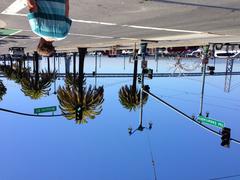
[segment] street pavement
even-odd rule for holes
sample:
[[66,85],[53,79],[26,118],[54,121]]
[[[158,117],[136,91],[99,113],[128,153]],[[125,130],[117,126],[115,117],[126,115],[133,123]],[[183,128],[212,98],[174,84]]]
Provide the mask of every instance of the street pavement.
[[[110,0],[70,0],[70,16],[73,21],[72,27],[69,35],[65,40],[54,43],[57,49],[63,51],[74,51],[78,47],[84,47],[100,49],[104,47],[108,47],[117,45],[125,47],[126,46],[133,47],[134,43],[138,43],[142,40],[146,40],[157,41],[149,45],[153,47],[168,47],[179,46],[202,45],[212,42],[240,42],[240,33],[239,29],[240,21],[240,0],[220,0],[216,1],[208,0],[123,0],[116,1]],[[28,12],[26,8],[16,12],[10,8],[11,11],[7,11],[10,5],[17,0],[4,0],[0,2],[0,28],[16,29],[17,33],[0,36],[0,53],[7,53],[9,47],[16,46],[25,46],[27,51],[32,51],[36,49],[39,38],[31,32],[26,15]]]

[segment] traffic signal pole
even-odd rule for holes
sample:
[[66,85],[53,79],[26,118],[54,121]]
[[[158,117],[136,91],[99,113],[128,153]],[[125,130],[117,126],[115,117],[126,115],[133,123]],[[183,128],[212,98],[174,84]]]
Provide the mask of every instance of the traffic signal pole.
[[[144,70],[143,63],[142,64],[142,79],[141,83],[140,98],[140,117],[139,126],[142,126],[143,112],[143,96],[144,80]],[[147,43],[141,43],[142,60],[142,62],[146,61],[145,60],[146,51]]]
[[201,90],[200,105],[200,110],[199,115],[202,115],[203,108],[204,98],[205,83],[206,77],[206,69],[208,61],[208,56],[209,46],[206,46],[205,45],[204,50],[202,58],[202,63],[203,67],[202,74],[202,83]]
[[[191,121],[197,125],[215,135],[216,135],[220,137],[222,137],[222,133],[214,130],[208,127],[197,121],[193,118],[182,111],[175,107],[158,97],[152,93],[143,89],[142,90],[142,91],[150,96],[159,102],[163,104],[169,108],[173,110],[184,117]],[[230,138],[231,141],[235,143],[240,145],[240,140],[238,140],[234,138]]]
[[206,63],[204,63],[203,66],[202,83],[201,90],[200,105],[200,110],[199,115],[202,115],[203,108],[204,96],[205,85],[206,73]]

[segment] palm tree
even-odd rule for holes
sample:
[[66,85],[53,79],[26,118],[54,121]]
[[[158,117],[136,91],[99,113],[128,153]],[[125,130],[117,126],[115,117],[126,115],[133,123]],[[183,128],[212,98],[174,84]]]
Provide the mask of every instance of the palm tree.
[[[72,87],[77,87],[78,85],[79,79],[80,81],[80,76],[77,76],[73,74],[67,74],[65,80],[64,80],[66,85],[71,87],[74,86]],[[84,77],[83,84],[84,86],[86,84],[86,80]]]
[[65,86],[67,87],[60,87],[57,92],[57,96],[60,103],[60,108],[65,116],[68,120],[71,120],[76,118],[76,109],[81,106],[82,114],[82,119],[76,121],[78,125],[79,124],[83,124],[87,123],[87,119],[93,119],[102,112],[102,105],[104,101],[104,91],[103,86],[97,88],[95,87],[90,86],[87,88],[88,87],[83,87],[83,93],[79,93],[79,88],[75,87]]
[[[84,77],[84,60],[87,48],[79,48],[79,75],[77,78],[76,76],[75,70],[73,76],[74,77],[70,76],[65,80],[66,86],[64,87],[60,87],[57,92],[57,96],[60,103],[60,108],[65,116],[68,120],[76,119],[76,123],[78,124],[82,124],[87,123],[87,119],[93,119],[102,112],[102,105],[104,101],[104,91],[103,86],[97,88],[96,86],[92,87],[91,84],[87,89],[86,84]],[[79,116],[77,117],[78,112]]]
[[[119,100],[121,104],[122,104],[124,108],[131,110],[130,111],[135,110],[140,107],[140,96],[141,92],[137,87],[137,72],[138,62],[137,57],[138,56],[134,55],[134,70],[132,86],[131,84],[130,86],[126,85],[122,86],[120,90],[119,91]],[[143,99],[142,99],[143,104],[147,104],[146,103],[148,99],[148,94],[144,93],[143,94]],[[136,55],[136,51],[135,49],[135,53]]]
[[[119,100],[123,107],[130,110],[129,111],[135,110],[133,111],[136,111],[140,106],[140,93],[141,93],[140,89],[134,88],[131,84],[130,86],[126,85],[122,87],[121,88],[119,92]],[[149,94],[143,93],[143,100],[142,98],[143,105],[146,104],[146,103],[148,99],[148,95]]]
[[42,71],[40,74],[36,73],[34,77],[29,74],[21,78],[21,86],[22,86],[21,90],[25,95],[30,97],[32,99],[39,99],[44,96],[47,96],[49,93],[51,89],[51,84],[55,79],[55,73],[53,72],[49,73]]
[[[34,78],[30,73],[30,68],[23,68],[22,66],[22,62],[17,63],[19,64],[13,64],[12,66],[6,65],[0,65],[0,71],[2,71],[6,76],[9,80],[13,80],[17,83],[20,83],[22,87],[21,90],[25,95],[30,97],[32,99],[38,99],[44,96],[49,94],[49,92],[51,89],[51,84],[55,79],[55,72],[46,72],[42,71],[40,74],[38,68],[38,64],[37,65],[37,69],[36,67]],[[37,62],[39,61],[35,62],[36,63],[39,63]]]
[[3,98],[3,97],[6,93],[7,89],[4,85],[1,79],[0,82],[0,102]]
[[29,69],[25,68],[19,68],[15,63],[12,67],[8,65],[4,66],[6,65],[0,65],[0,71],[2,71],[9,80],[12,80],[16,82],[16,83],[20,83],[22,76],[26,75],[28,73]]

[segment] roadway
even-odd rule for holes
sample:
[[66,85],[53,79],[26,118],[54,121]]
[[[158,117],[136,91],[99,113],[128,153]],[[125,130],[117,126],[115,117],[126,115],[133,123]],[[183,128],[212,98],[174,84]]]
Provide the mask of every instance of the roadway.
[[[178,46],[201,45],[211,42],[240,42],[240,33],[239,29],[240,19],[240,0],[218,0],[217,2],[210,0],[153,0],[149,1],[145,0],[122,0],[118,1],[106,0],[70,0],[70,16],[73,20],[73,24],[68,38],[63,41],[55,43],[58,50],[74,50],[77,46],[101,49],[99,48],[114,45],[128,46],[133,47],[135,42],[139,43],[141,39],[148,40],[155,40],[159,43],[153,43],[149,46]],[[6,35],[2,34],[0,38],[0,53],[6,53],[9,47],[16,46],[22,46],[27,47],[27,51],[31,51],[35,49],[39,38],[32,33],[26,18],[27,10],[26,8],[21,9],[21,3],[14,0],[0,1],[0,28],[18,29],[15,33]]]

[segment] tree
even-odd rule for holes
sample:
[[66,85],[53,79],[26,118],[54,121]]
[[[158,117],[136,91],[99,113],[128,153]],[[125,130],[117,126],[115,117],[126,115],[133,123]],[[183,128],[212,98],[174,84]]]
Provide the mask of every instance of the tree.
[[[122,104],[124,108],[129,109],[129,111],[135,110],[140,107],[140,95],[141,91],[133,86],[131,84],[130,86],[126,85],[122,87],[121,88],[119,92],[119,100],[121,104]],[[143,94],[143,105],[146,104],[146,103],[148,99],[148,94],[144,93]]]
[[[66,85],[71,87],[74,86],[72,87],[77,87],[78,85],[79,80],[80,76],[73,75],[71,74],[67,74],[65,80],[64,80]],[[83,84],[84,86],[86,84],[86,80],[84,77]]]
[[0,82],[0,102],[3,98],[3,97],[6,93],[7,89],[4,85],[1,79]]
[[[119,100],[121,104],[122,104],[124,108],[131,110],[130,111],[135,110],[140,107],[140,93],[141,93],[140,89],[137,88],[137,75],[138,61],[135,55],[134,56],[134,65],[133,76],[133,80],[132,85],[129,86],[127,85],[122,86],[120,90],[119,91]],[[143,94],[143,104],[147,104],[146,103],[148,99],[148,94],[144,93]],[[136,52],[135,53],[136,55]]]
[[47,96],[49,93],[51,89],[51,84],[55,79],[55,72],[49,73],[42,71],[42,73],[38,74],[38,73],[33,76],[32,76],[29,74],[25,76],[22,77],[21,82],[21,86],[22,86],[21,90],[25,95],[30,97],[32,99],[39,99],[44,96]]
[[77,121],[76,123],[79,124],[83,124],[87,123],[87,119],[93,119],[102,112],[102,105],[104,101],[104,91],[103,86],[97,88],[95,87],[90,86],[87,88],[88,87],[83,87],[83,92],[84,93],[79,93],[79,88],[77,87],[73,87],[68,86],[64,87],[60,87],[57,92],[57,96],[60,104],[60,108],[65,116],[68,120],[72,120],[76,118],[75,114],[78,107],[81,107],[82,113],[83,114],[82,119]]

